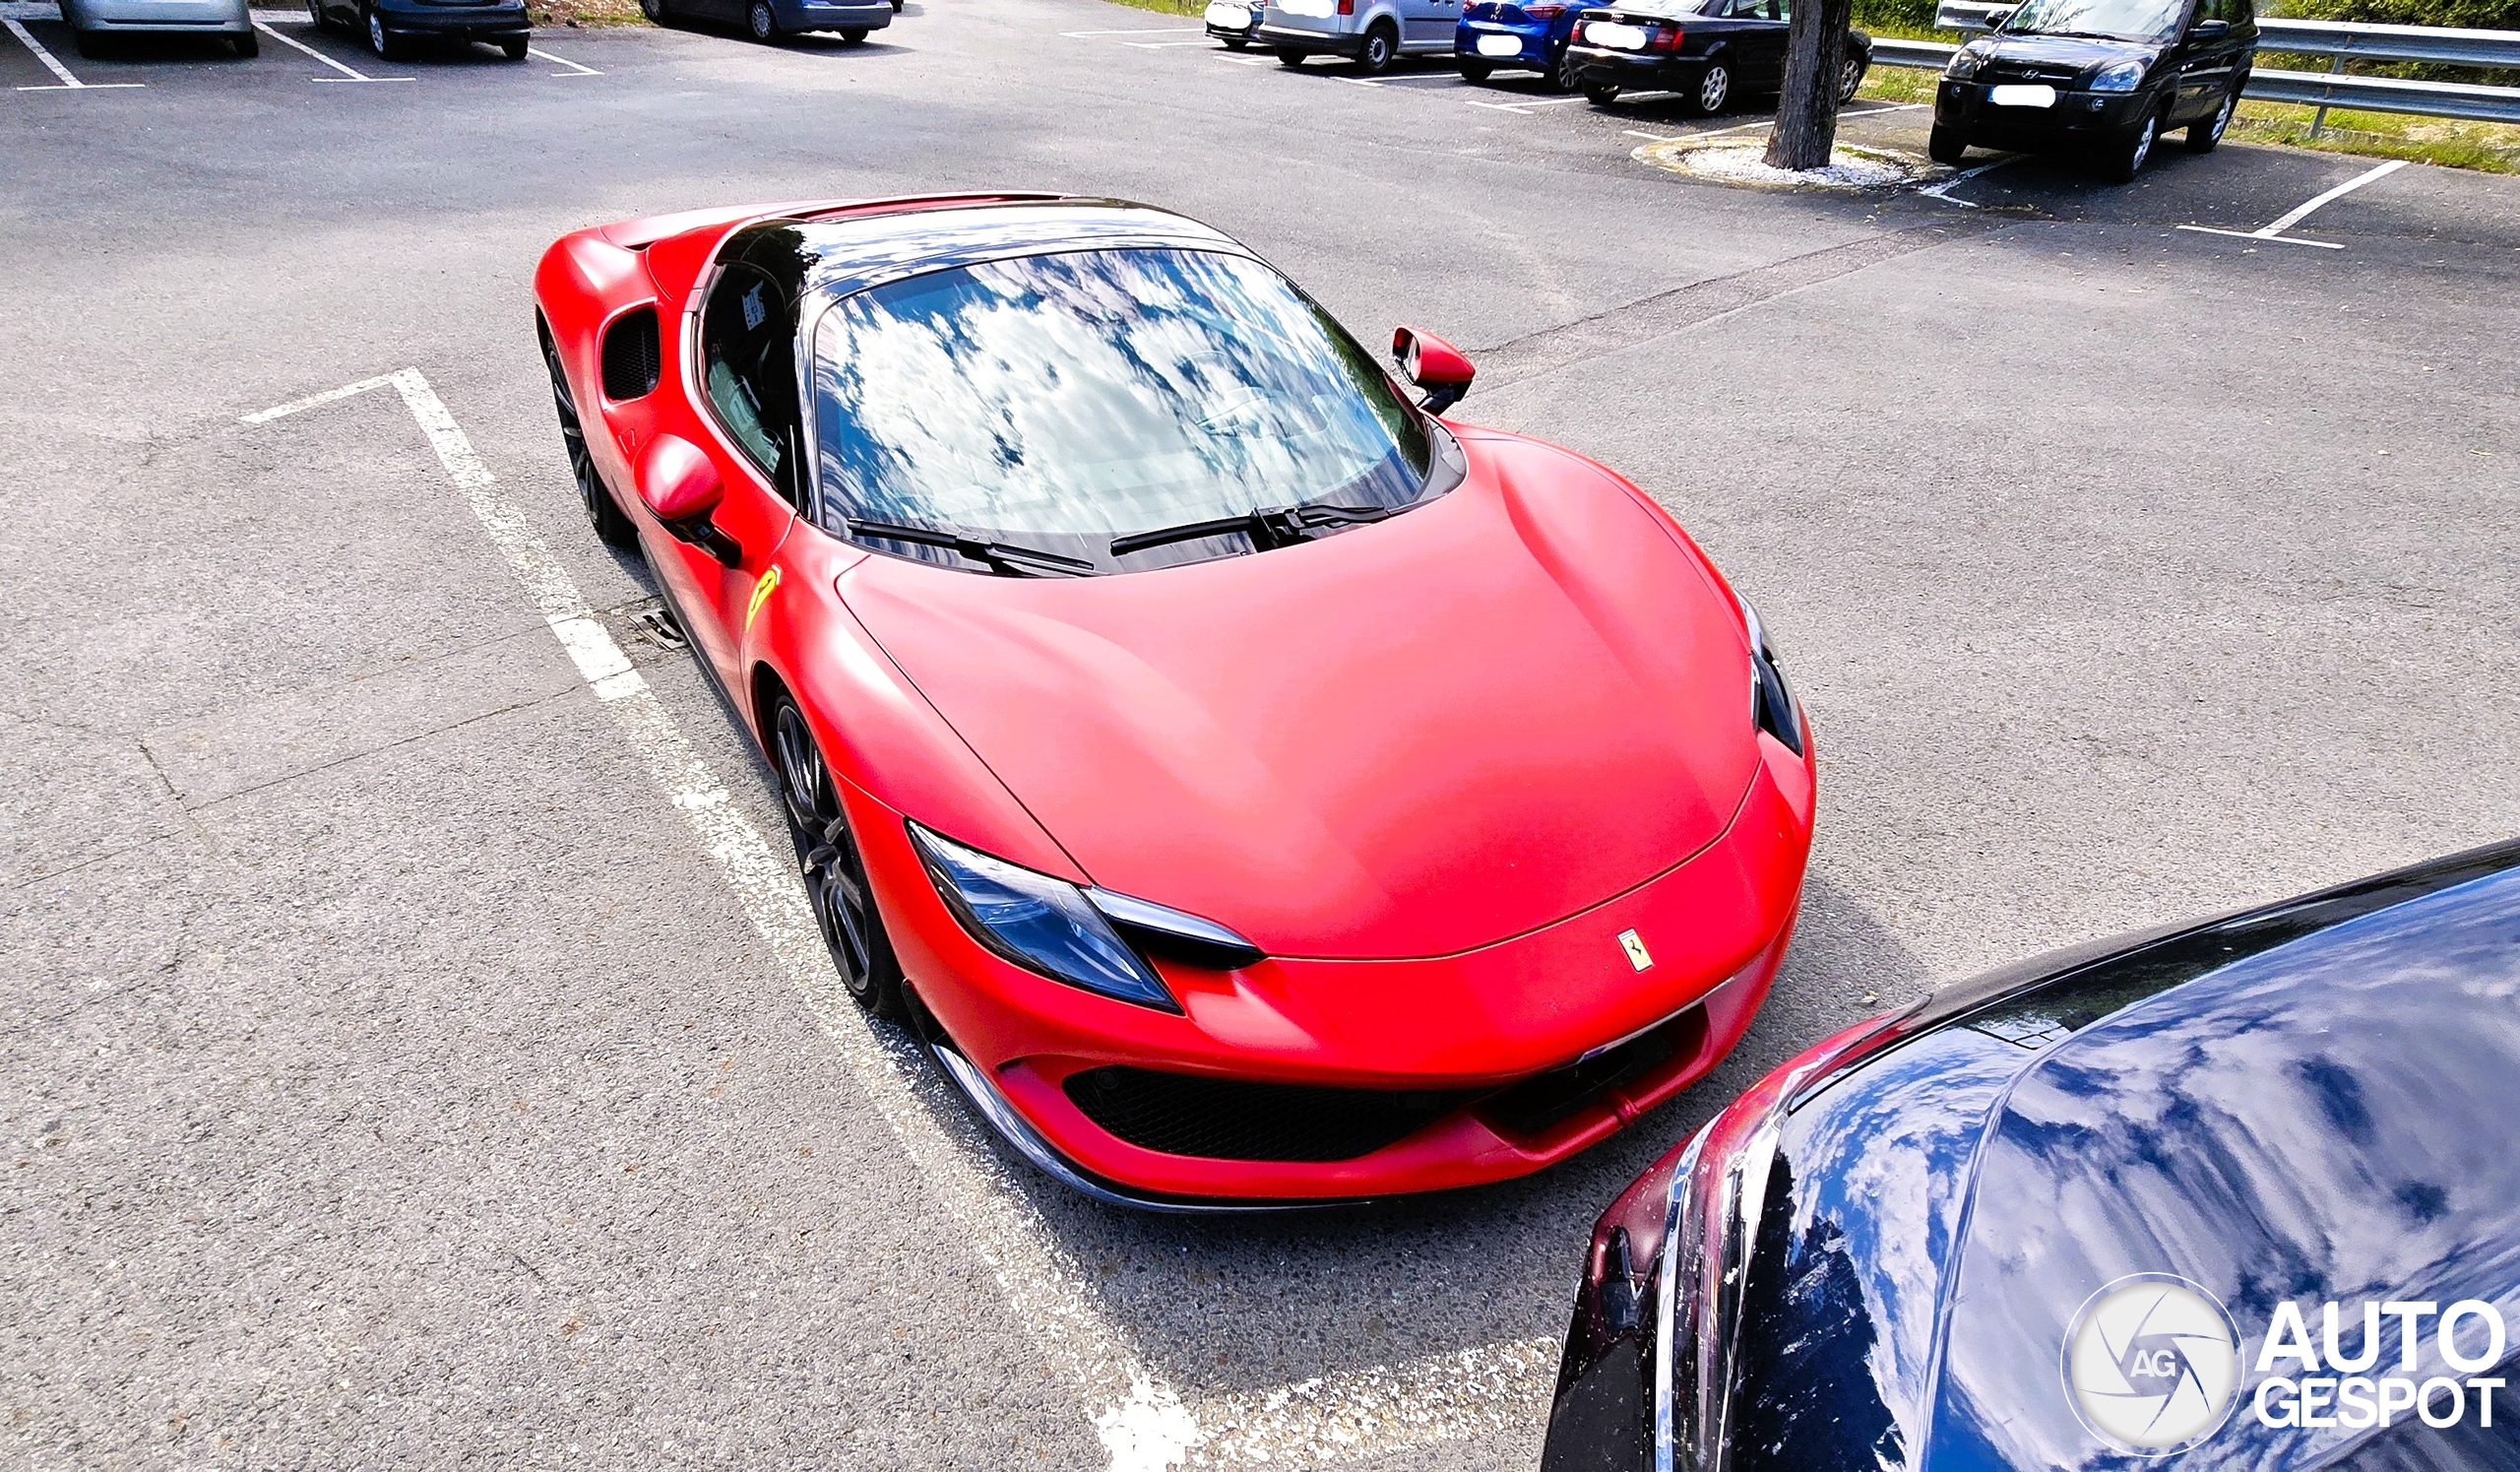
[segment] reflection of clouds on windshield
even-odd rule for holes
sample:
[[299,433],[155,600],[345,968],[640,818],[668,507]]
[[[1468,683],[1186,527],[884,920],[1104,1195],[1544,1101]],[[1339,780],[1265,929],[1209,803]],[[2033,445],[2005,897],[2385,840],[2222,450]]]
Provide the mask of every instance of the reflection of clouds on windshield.
[[849,516],[1022,533],[1110,535],[1234,515],[1338,493],[1344,501],[1399,504],[1417,493],[1423,449],[1394,435],[1406,425],[1379,375],[1367,384],[1300,299],[1267,268],[1233,256],[1186,251],[1118,250],[1023,257],[919,276],[845,298],[826,314],[813,346],[824,488]]
[[[2015,1466],[2134,1465],[2095,1445],[2068,1408],[2056,1366],[2067,1319],[2092,1291],[2129,1272],[2170,1270],[2198,1281],[2231,1309],[2243,1336],[2241,1413],[2176,1463],[2201,1468],[2291,1464],[2353,1437],[2352,1431],[2263,1429],[2244,1410],[2257,1381],[2252,1351],[2278,1303],[2363,1299],[2490,1300],[2510,1317],[2520,1305],[2520,1154],[2509,1149],[2510,1080],[2520,1074],[2520,874],[2504,874],[2392,908],[2247,958],[2094,1025],[2021,1078],[1979,1167],[1977,1216],[1960,1268],[1936,1431],[1960,1461],[1981,1441]],[[2430,1337],[2418,1376],[2443,1373]]]

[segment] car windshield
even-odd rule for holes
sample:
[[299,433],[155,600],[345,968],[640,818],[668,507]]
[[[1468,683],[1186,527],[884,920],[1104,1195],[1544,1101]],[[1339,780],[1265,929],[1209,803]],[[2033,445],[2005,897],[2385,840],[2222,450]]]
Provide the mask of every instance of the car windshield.
[[858,529],[856,538],[904,554],[963,567],[997,555],[951,544],[955,537],[1086,562],[1095,570],[1148,567],[1248,551],[1264,542],[1233,531],[1112,556],[1112,539],[1302,504],[1384,509],[1414,502],[1427,486],[1431,448],[1423,416],[1339,326],[1270,268],[1238,255],[1196,250],[1123,249],[1038,255],[938,271],[854,292],[823,313],[811,350],[823,523],[837,533],[867,522],[951,536],[914,541]]
[[2187,13],[2191,0],[2024,0],[2002,27],[2004,33],[2075,34],[2146,42],[2165,40],[2174,33]]

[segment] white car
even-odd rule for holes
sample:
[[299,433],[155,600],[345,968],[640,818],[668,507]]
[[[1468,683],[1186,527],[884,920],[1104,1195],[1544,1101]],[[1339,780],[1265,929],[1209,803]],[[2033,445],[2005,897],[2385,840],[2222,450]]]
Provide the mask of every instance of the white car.
[[248,0],[58,0],[62,20],[72,29],[78,52],[87,58],[100,55],[114,35],[133,32],[209,34],[226,38],[240,59],[258,54],[258,34],[248,15]]
[[1452,55],[1461,0],[1269,0],[1253,32],[1253,40],[1272,49],[1282,63],[1294,67],[1313,54],[1329,53],[1353,58],[1365,72],[1379,74],[1404,55]]

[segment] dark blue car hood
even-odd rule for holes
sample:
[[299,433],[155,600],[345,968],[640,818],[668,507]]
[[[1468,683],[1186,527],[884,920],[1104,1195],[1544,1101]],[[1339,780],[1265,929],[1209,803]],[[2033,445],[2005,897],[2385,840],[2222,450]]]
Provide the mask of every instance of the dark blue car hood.
[[[1827,1468],[2283,1467],[2306,1465],[2364,1432],[2263,1428],[2248,1411],[2258,1352],[2279,1304],[2300,1304],[2315,1334],[2324,1301],[2485,1299],[2520,1326],[2520,1152],[2511,1145],[2520,1058],[2520,871],[2507,871],[2372,913],[2238,958],[2149,996],[2140,967],[2110,982],[2145,998],[2122,1005],[2064,987],[2012,999],[1918,1035],[1800,1102],[1784,1125],[1735,1347],[1732,1468]],[[2230,1421],[2189,1450],[2148,1462],[2116,1452],[2084,1429],[2067,1396],[2060,1355],[2070,1319],[2102,1286],[2136,1273],[2175,1273],[2220,1298],[2239,1331],[2240,1376]],[[2402,1414],[2397,1436],[2437,1436]]]

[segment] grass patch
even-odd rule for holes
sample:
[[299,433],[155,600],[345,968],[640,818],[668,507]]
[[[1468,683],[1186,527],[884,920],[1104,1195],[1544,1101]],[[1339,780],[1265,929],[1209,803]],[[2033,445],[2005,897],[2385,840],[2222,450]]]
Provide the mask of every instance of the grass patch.
[[2243,101],[2232,125],[2230,136],[2325,152],[2393,159],[2500,173],[2520,173],[2520,126],[2330,108],[2319,139],[2308,137],[2315,109],[2302,105]]
[[590,28],[648,25],[635,0],[536,0],[529,8],[530,23],[536,28]]
[[1206,0],[1112,0],[1116,3],[1139,9],[1167,15],[1186,16],[1198,16],[1203,14]]

